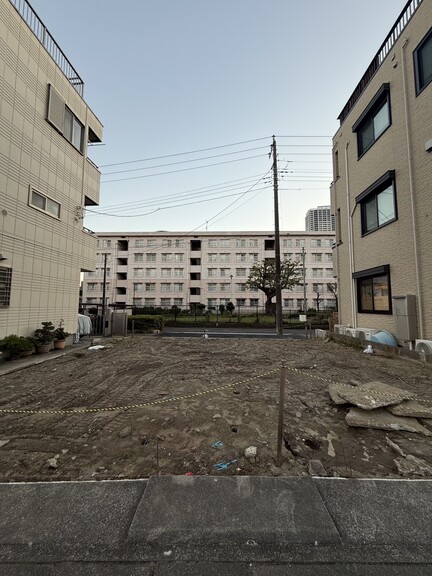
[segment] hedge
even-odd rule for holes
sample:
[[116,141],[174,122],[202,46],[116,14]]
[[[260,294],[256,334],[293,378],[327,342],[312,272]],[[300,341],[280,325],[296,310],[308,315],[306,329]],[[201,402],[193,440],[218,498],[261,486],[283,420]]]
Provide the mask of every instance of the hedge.
[[156,330],[162,330],[165,320],[164,316],[158,315],[132,315],[128,317],[128,331],[132,331],[132,326],[134,326],[134,331],[143,333]]

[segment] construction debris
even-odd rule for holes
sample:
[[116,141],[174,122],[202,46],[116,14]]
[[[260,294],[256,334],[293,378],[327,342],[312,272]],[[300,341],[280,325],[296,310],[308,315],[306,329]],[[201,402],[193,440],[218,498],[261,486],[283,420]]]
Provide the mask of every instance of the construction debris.
[[380,429],[384,430],[403,431],[418,433],[428,436],[432,436],[432,432],[423,426],[414,418],[395,416],[386,410],[382,409],[370,410],[362,410],[358,408],[351,408],[345,419],[349,426],[358,427]]
[[388,385],[378,381],[375,381],[364,384],[360,387],[342,386],[336,393],[347,402],[365,410],[374,410],[381,407],[399,404],[404,400],[412,398],[415,395],[411,392]]
[[391,406],[387,408],[391,413],[397,416],[403,416],[419,418],[425,418],[429,419],[432,418],[432,406],[423,405],[413,400],[409,400],[401,403],[397,405]]

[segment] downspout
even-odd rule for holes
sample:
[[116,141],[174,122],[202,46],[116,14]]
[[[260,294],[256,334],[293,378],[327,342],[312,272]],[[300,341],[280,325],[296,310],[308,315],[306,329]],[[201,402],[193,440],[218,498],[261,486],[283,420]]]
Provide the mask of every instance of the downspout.
[[355,288],[355,282],[353,278],[354,268],[353,238],[353,232],[352,219],[356,206],[350,212],[350,195],[348,159],[348,154],[349,140],[345,147],[345,167],[346,189],[347,218],[348,224],[348,239],[349,261],[350,282],[351,298],[351,308],[352,322],[351,324],[353,328],[357,328]]
[[408,39],[405,39],[401,49],[402,73],[404,101],[405,123],[407,150],[408,169],[411,211],[414,250],[414,259],[416,274],[418,310],[420,339],[423,339],[423,307],[420,283],[420,275],[419,258],[417,246],[417,227],[415,213],[414,188],[413,179],[411,144],[409,131],[408,108],[408,101],[406,75],[405,60],[405,49],[408,43]]

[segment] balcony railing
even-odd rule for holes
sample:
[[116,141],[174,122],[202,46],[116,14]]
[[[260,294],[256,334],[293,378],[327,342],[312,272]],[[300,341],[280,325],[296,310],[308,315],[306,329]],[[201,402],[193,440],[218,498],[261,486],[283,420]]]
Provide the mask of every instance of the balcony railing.
[[396,22],[384,41],[371,63],[343,109],[338,118],[342,124],[356,103],[359,99],[371,80],[388,55],[415,13],[423,0],[409,0]]
[[30,28],[41,43],[51,56],[61,70],[78,93],[83,97],[84,87],[84,83],[72,65],[27,0],[10,0],[10,1],[22,18]]

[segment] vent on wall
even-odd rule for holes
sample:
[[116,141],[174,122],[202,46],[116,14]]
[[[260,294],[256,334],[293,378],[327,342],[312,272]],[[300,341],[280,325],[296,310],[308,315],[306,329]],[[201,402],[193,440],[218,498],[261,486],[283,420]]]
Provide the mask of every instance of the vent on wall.
[[415,343],[415,351],[417,352],[421,352],[427,354],[432,354],[432,341],[428,340],[416,340]]
[[376,329],[362,328],[357,328],[356,331],[356,337],[363,340],[370,340],[371,336],[378,333],[380,331]]
[[346,335],[352,337],[357,337],[356,333],[356,329],[354,328],[346,328]]
[[334,333],[337,334],[341,335],[345,335],[346,331],[346,325],[336,324],[334,326]]

